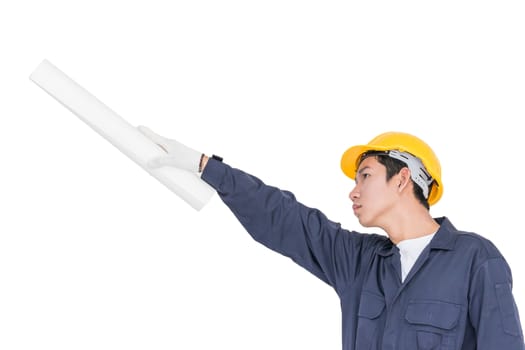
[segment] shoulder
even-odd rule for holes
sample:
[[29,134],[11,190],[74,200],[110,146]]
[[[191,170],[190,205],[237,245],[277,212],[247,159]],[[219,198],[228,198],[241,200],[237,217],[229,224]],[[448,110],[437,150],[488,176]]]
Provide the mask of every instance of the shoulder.
[[443,217],[434,219],[440,224],[440,228],[433,242],[434,245],[445,249],[454,250],[465,253],[469,252],[478,254],[484,256],[488,259],[501,257],[501,253],[492,241],[478,233],[466,230],[457,229],[448,218]]
[[433,244],[435,248],[447,250],[447,260],[456,266],[460,270],[460,266],[469,267],[470,273],[475,274],[479,272],[486,272],[498,280],[502,280],[507,281],[510,277],[510,269],[504,257],[494,243],[485,237],[478,233],[464,230],[458,230],[446,218],[440,222],[441,226],[438,232],[440,237]]
[[474,232],[464,231],[457,231],[457,247],[462,250],[475,250],[481,255],[489,259],[502,257],[500,252],[493,242],[479,234]]
[[447,217],[436,219],[441,226],[431,244],[433,248],[442,249],[449,251],[458,259],[471,261],[475,265],[479,265],[489,260],[503,260],[503,256],[494,243],[485,237],[478,233],[471,231],[456,229]]

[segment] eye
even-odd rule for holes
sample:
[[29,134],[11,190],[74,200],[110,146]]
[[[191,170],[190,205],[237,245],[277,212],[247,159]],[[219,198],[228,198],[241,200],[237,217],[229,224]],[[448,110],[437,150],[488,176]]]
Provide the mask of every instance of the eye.
[[370,174],[368,173],[362,173],[357,177],[356,178],[356,184],[358,184],[358,182],[366,180],[366,178],[370,176]]

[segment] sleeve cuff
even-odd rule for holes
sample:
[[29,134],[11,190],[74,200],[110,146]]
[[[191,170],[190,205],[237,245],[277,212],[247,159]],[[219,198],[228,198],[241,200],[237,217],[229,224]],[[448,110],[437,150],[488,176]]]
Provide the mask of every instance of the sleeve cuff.
[[209,158],[207,163],[201,175],[201,179],[206,182],[216,190],[219,190],[220,186],[225,175],[227,171],[228,165],[219,160],[215,158]]

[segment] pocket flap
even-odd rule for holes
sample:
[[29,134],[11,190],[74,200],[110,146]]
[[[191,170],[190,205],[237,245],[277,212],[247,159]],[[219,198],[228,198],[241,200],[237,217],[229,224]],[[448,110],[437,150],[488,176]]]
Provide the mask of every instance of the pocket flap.
[[416,302],[410,302],[407,309],[405,317],[408,322],[414,324],[428,325],[447,330],[452,329],[458,322],[461,309],[459,305],[438,301],[418,301]]
[[382,312],[385,306],[385,302],[383,297],[367,292],[363,292],[360,299],[360,303],[359,307],[358,316],[363,317],[370,319],[377,318]]

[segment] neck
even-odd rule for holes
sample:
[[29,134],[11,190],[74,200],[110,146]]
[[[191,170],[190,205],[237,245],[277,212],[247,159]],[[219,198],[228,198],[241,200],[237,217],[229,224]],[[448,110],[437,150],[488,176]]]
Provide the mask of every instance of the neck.
[[428,210],[418,203],[417,206],[410,208],[405,208],[396,212],[394,220],[390,220],[390,223],[381,228],[388,234],[391,241],[395,244],[397,244],[403,240],[417,238],[435,233],[439,229],[439,225],[431,216]]

